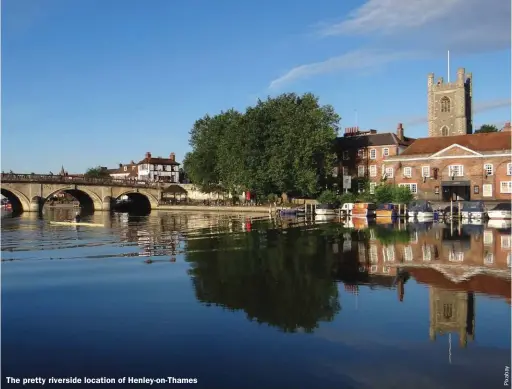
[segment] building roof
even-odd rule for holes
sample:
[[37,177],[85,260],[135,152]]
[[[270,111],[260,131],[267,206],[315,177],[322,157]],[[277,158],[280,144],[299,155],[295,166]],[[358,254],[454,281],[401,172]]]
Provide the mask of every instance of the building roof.
[[137,163],[140,165],[141,164],[145,164],[164,165],[179,165],[181,164],[169,158],[163,158],[159,157],[155,158],[156,157],[153,157],[149,158],[145,158]]
[[418,283],[422,283],[448,290],[472,292],[481,293],[504,298],[508,300],[511,298],[511,281],[509,280],[484,274],[477,274],[467,280],[457,283],[447,279],[443,274],[432,268],[408,268],[407,270],[415,279]]
[[349,136],[340,137],[336,138],[336,145],[344,149],[356,149],[374,146],[386,146],[390,145],[399,146],[409,146],[414,142],[415,138],[405,137],[402,140],[398,138],[396,134],[391,132],[387,133],[382,133],[368,134]]
[[457,144],[477,152],[485,152],[508,151],[512,150],[511,141],[511,137],[509,132],[495,132],[493,133],[483,133],[468,135],[464,135],[440,137],[435,137],[421,138],[416,140],[405,150],[398,157],[417,155],[433,154],[442,150],[454,144]]
[[[127,174],[126,178],[134,178],[138,177],[138,165],[132,162],[133,163],[122,165],[116,169],[108,169],[108,172],[110,175],[115,174]],[[128,169],[124,170],[125,166]]]

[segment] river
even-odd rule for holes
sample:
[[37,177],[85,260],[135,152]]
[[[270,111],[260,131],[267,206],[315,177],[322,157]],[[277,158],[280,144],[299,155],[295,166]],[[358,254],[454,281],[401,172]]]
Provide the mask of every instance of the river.
[[[39,217],[30,213],[2,220],[2,387],[20,387],[24,379],[46,379],[44,387],[138,387],[172,387],[185,377],[198,383],[185,385],[200,388],[354,388],[476,389],[503,387],[505,367],[510,365],[511,342],[510,271],[511,225],[472,225],[459,228],[442,224],[371,225],[324,222],[220,214],[154,213],[148,216],[100,213],[84,216],[82,221],[101,224],[105,227],[50,225],[49,220],[68,220],[71,211],[55,209]],[[49,378],[82,379],[82,385],[50,384]]]

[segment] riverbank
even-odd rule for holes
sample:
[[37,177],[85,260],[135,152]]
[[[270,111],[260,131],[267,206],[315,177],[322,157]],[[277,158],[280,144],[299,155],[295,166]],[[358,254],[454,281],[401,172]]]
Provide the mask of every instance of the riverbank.
[[[183,205],[184,206],[176,205],[161,205],[156,209],[159,211],[178,211],[201,212],[210,212],[235,213],[262,214],[268,214],[271,208],[267,206],[217,206]],[[275,207],[273,210],[275,211]]]

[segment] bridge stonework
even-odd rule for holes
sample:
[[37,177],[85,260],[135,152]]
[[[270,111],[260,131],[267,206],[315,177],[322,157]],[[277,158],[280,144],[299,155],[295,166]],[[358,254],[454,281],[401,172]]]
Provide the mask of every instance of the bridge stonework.
[[3,179],[1,189],[9,192],[17,198],[20,202],[24,212],[37,212],[41,210],[44,203],[50,196],[60,191],[79,191],[86,195],[91,199],[95,211],[105,211],[110,210],[111,202],[121,196],[137,193],[146,197],[151,205],[151,209],[157,209],[162,195],[162,187],[146,187],[139,185],[130,186],[128,185],[121,185],[95,184],[58,182],[60,183],[44,182],[9,182],[10,180]]

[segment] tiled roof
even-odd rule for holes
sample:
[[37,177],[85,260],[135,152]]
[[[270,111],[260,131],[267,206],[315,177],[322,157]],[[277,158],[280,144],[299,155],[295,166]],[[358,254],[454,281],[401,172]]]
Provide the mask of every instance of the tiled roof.
[[483,274],[478,274],[465,281],[459,283],[455,283],[445,278],[443,274],[432,268],[410,268],[406,270],[414,277],[417,282],[426,284],[448,290],[463,291],[469,291],[502,297],[509,299],[511,298],[511,284],[510,280]]
[[[109,174],[129,174],[125,177],[130,178],[134,178],[138,176],[138,165],[136,164],[127,164],[115,169],[108,169]],[[127,170],[125,171],[124,169],[126,166]]]
[[179,165],[181,164],[168,158],[158,158],[152,157],[150,158],[146,158],[138,162],[138,164],[145,164],[149,163],[150,164],[169,165]]
[[437,137],[421,138],[416,140],[405,150],[400,155],[400,157],[404,156],[424,154],[433,154],[455,144],[465,147],[477,152],[508,151],[512,149],[511,144],[511,134],[508,132],[496,132],[492,133],[483,133],[468,135],[464,135],[441,137]]
[[367,147],[372,146],[385,146],[389,145],[404,146],[408,146],[416,139],[412,138],[406,137],[401,141],[394,133],[376,133],[378,134],[358,135],[354,136],[340,137],[336,138],[336,145],[343,149],[355,149]]

